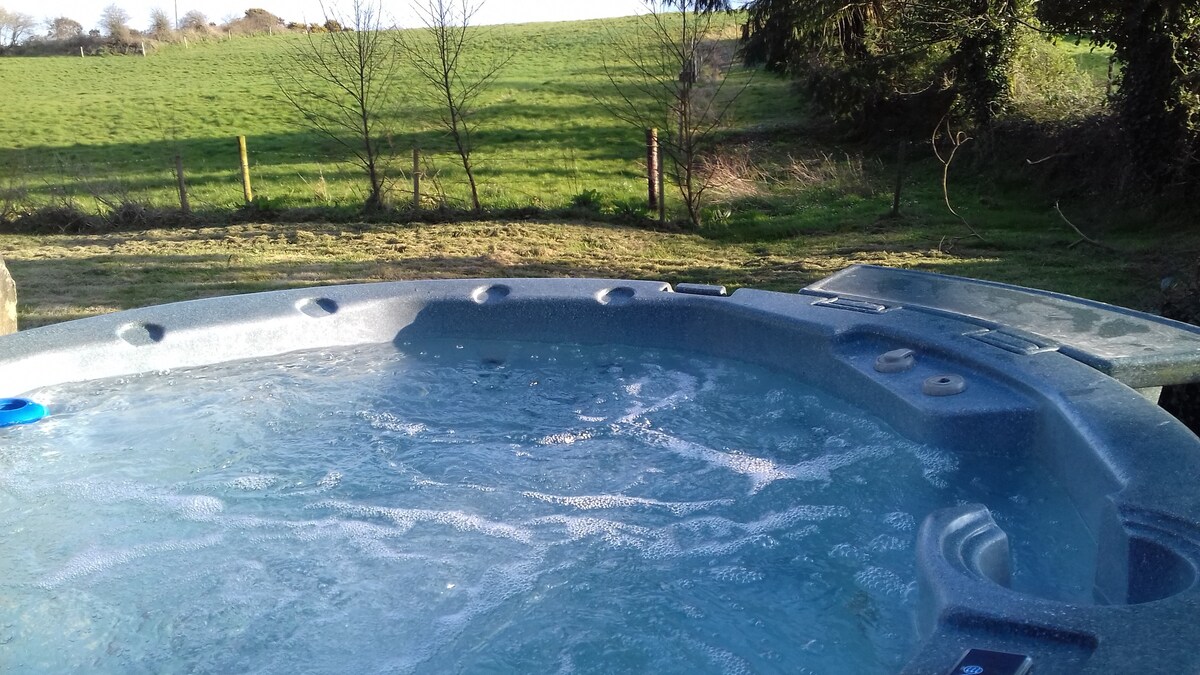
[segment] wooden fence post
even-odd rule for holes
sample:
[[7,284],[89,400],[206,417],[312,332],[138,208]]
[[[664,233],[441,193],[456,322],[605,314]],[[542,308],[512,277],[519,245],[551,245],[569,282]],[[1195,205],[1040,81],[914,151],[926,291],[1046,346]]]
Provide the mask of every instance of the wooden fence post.
[[889,216],[895,218],[901,215],[900,210],[902,190],[905,176],[906,164],[906,148],[907,142],[902,140],[898,144],[896,173],[892,206]]
[[178,154],[175,157],[175,164],[177,181],[181,210],[184,215],[190,215],[190,210],[185,179],[182,156]]
[[412,169],[413,191],[413,209],[416,210],[420,209],[421,201],[421,178],[420,155],[420,150],[418,145],[414,144],[412,152],[413,164]]
[[658,202],[658,216],[660,224],[665,224],[666,220],[665,172],[664,168],[665,162],[663,161],[662,142],[660,141],[657,145],[658,154],[659,158],[657,175],[659,199]]
[[647,175],[648,201],[648,209],[653,212],[659,208],[659,160],[658,133],[657,129],[646,129]]
[[251,204],[254,200],[248,162],[248,155],[246,137],[243,135],[237,137],[239,147],[240,165],[245,204]]
[[0,336],[16,332],[18,328],[17,323],[17,291],[15,283],[2,258],[0,258]]

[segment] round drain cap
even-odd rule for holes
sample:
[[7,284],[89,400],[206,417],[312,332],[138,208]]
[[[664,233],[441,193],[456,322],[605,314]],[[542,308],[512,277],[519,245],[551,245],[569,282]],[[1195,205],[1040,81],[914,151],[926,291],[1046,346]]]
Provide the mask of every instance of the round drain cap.
[[943,374],[928,378],[923,382],[922,391],[925,395],[932,396],[950,396],[962,393],[966,388],[967,384],[965,379],[961,376],[952,374]]

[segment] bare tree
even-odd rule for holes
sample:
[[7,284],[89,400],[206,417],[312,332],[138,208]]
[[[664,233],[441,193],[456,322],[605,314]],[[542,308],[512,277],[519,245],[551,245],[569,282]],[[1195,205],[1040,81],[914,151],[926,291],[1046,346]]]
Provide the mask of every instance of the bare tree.
[[37,23],[32,16],[18,12],[10,12],[0,7],[0,45],[6,45],[13,48],[24,40],[33,36],[33,31],[37,28]]
[[436,116],[437,122],[451,138],[468,179],[473,210],[480,211],[481,207],[472,158],[477,124],[474,120],[480,95],[491,85],[511,58],[511,52],[489,62],[468,65],[466,61],[479,28],[470,24],[483,3],[470,0],[424,0],[423,4],[413,3],[412,8],[423,25],[423,30],[398,34],[398,45],[427,91],[426,103]]
[[210,32],[210,28],[208,19],[205,14],[197,10],[190,10],[182,17],[180,29],[189,32],[201,34],[205,34]]
[[680,191],[691,223],[700,227],[705,194],[712,185],[712,176],[704,170],[703,159],[715,143],[715,135],[726,123],[732,105],[748,84],[748,80],[740,86],[727,86],[735,60],[733,41],[720,35],[711,0],[646,0],[647,13],[640,17],[640,27],[631,37],[610,33],[614,52],[622,55],[622,61],[618,64],[605,60],[604,68],[614,96],[601,98],[601,103],[617,118],[639,128],[659,128],[668,174]]
[[174,36],[174,31],[171,19],[163,8],[153,8],[150,14],[150,23],[147,33],[156,40],[165,41],[172,39]]
[[131,41],[131,33],[128,24],[130,18],[127,12],[117,5],[111,4],[102,11],[100,25],[104,34],[114,41],[125,44]]
[[385,175],[383,158],[385,140],[390,135],[383,115],[392,108],[397,60],[396,42],[384,33],[379,0],[351,0],[349,15],[343,18],[331,7],[321,6],[325,18],[354,29],[340,32],[309,33],[291,49],[274,74],[282,93],[311,127],[349,151],[367,175],[371,190],[365,204],[368,211],[384,206]]

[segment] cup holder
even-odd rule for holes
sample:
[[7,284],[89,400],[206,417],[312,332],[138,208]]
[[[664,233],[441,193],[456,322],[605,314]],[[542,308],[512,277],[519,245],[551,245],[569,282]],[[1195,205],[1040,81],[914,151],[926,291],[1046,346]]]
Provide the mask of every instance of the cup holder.
[[1129,550],[1129,581],[1127,597],[1128,604],[1138,604],[1162,600],[1178,594],[1192,587],[1197,579],[1197,572],[1190,562],[1177,552],[1153,541],[1135,537],[1130,539]]
[[[1095,601],[1104,605],[1136,605],[1164,600],[1193,588],[1200,579],[1196,561],[1200,559],[1200,538],[1189,536],[1169,522],[1161,522],[1151,514],[1133,514],[1126,512],[1103,528],[1098,554],[1094,591]],[[926,581],[938,584],[937,579],[949,574],[962,580],[973,579],[1009,588],[1012,571],[1008,536],[995,522],[987,508],[978,504],[967,504],[934,512],[922,524],[918,554]]]
[[1195,586],[1199,577],[1196,560],[1200,560],[1200,536],[1185,525],[1169,518],[1138,510],[1125,510],[1101,538],[1101,564],[1097,571],[1097,594],[1112,604],[1124,604],[1133,605],[1161,601],[1187,591]]

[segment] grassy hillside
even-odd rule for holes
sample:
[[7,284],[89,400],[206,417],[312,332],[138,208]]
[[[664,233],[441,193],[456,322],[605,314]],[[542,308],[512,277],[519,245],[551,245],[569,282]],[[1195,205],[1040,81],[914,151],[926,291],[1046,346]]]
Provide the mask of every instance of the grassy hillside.
[[[176,203],[172,173],[174,154],[183,154],[193,200],[198,206],[232,207],[241,203],[235,136],[248,135],[256,193],[294,206],[361,201],[360,189],[342,148],[307,129],[277,87],[275,75],[288,66],[287,53],[306,38],[302,34],[237,38],[223,42],[165,46],[147,56],[0,58],[0,85],[8,96],[0,111],[0,165],[19,172],[19,183],[33,194],[45,197],[66,190],[85,200],[90,190],[121,194],[164,205]],[[561,205],[583,190],[596,189],[619,199],[642,194],[638,179],[641,133],[613,119],[595,99],[609,93],[603,62],[613,59],[612,38],[629,33],[636,18],[557,24],[535,24],[479,28],[477,59],[484,62],[512,52],[512,60],[482,101],[478,156],[485,201],[493,205]],[[400,108],[394,111],[392,142],[397,168],[411,165],[410,149],[415,139],[430,154],[446,192],[462,196],[449,142],[429,122],[429,115],[411,94],[411,80],[401,79]],[[751,124],[787,113],[785,83],[762,77],[746,97],[738,117]]]

